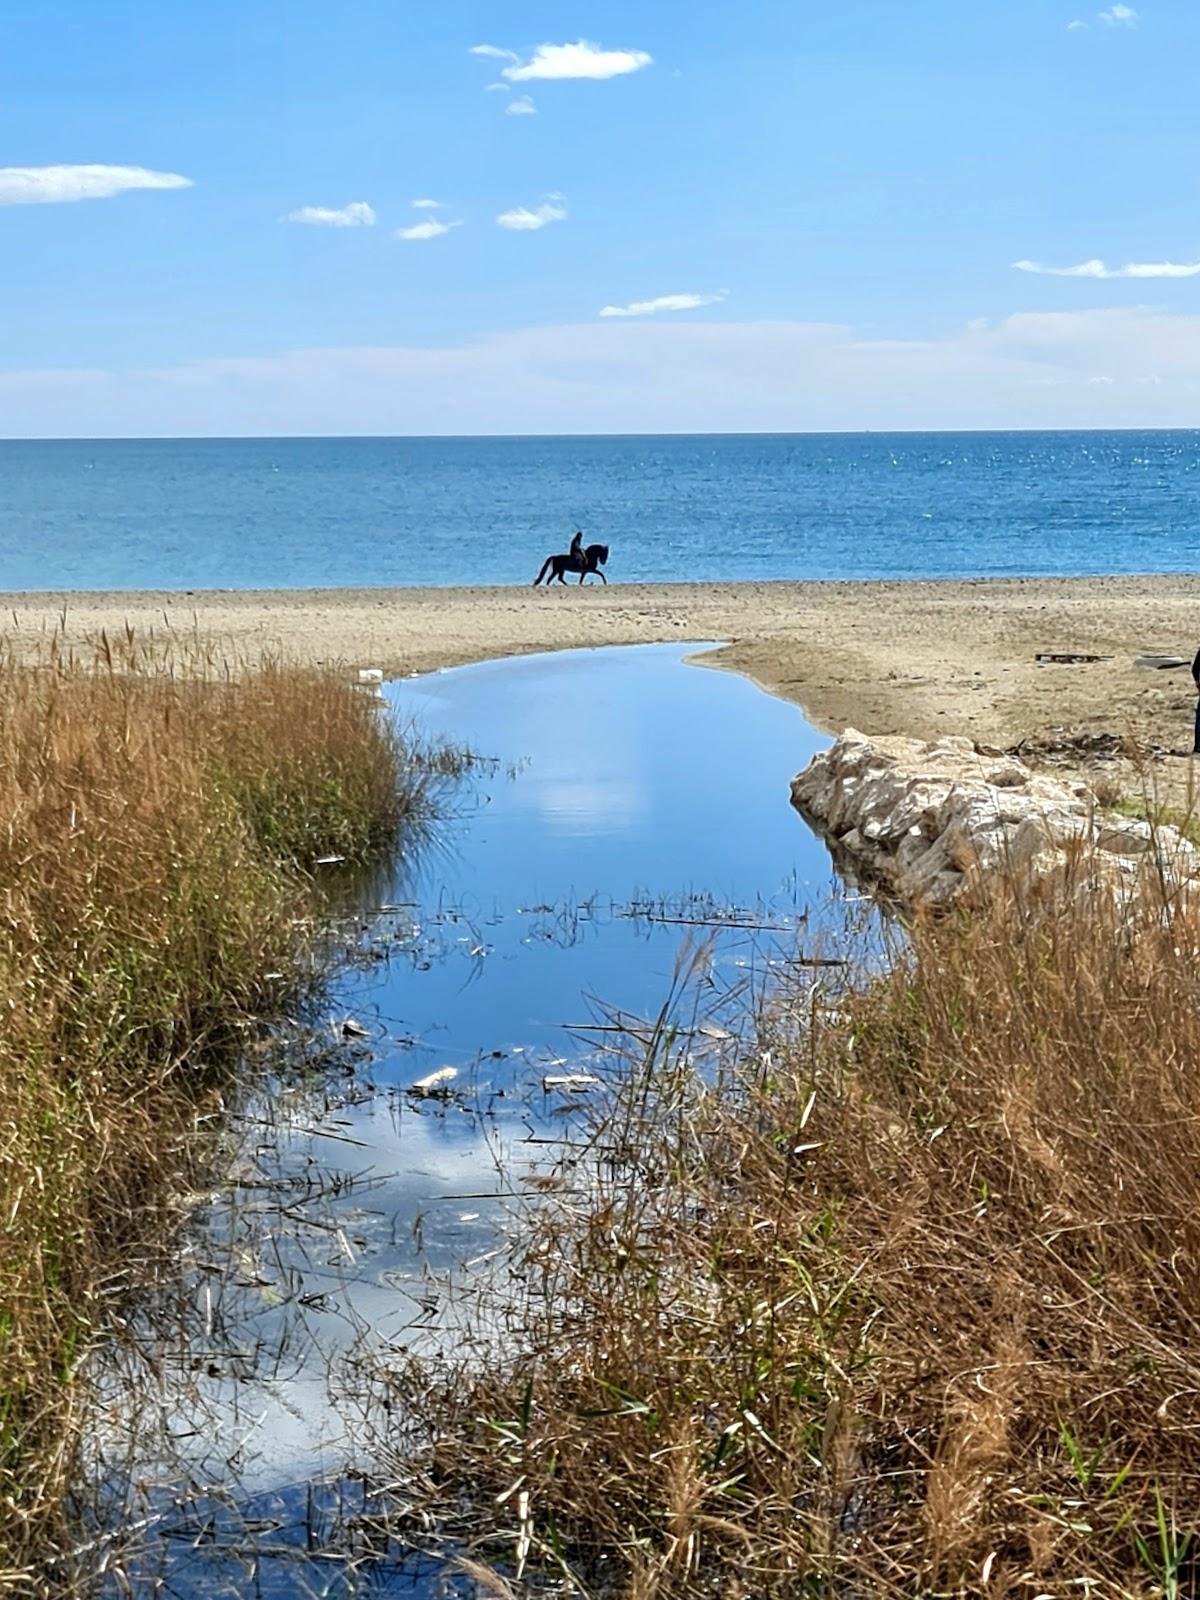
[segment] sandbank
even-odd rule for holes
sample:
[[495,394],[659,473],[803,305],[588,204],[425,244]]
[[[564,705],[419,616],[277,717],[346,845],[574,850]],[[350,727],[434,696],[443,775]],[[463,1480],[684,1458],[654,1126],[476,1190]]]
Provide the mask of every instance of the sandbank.
[[[234,591],[9,593],[0,629],[17,653],[31,653],[57,630],[76,649],[128,626],[159,637],[200,631],[238,654],[268,648],[304,662],[379,667],[392,676],[518,653],[577,647],[684,640],[728,640],[706,663],[743,672],[771,691],[798,702],[817,725],[834,732],[850,724],[869,734],[904,733],[926,738],[950,731],[1003,747],[1051,735],[1113,732],[1170,748],[1190,748],[1193,695],[1188,670],[1152,671],[1133,665],[1142,652],[1191,656],[1200,637],[1200,577],[1137,576],[1069,579],[620,585],[540,589],[513,587]],[[1069,665],[1039,665],[1036,656],[1047,651],[1108,657]]]

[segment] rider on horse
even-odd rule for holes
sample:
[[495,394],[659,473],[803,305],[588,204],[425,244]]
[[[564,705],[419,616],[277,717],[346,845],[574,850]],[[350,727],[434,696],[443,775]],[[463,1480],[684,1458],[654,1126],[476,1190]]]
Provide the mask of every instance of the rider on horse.
[[595,544],[584,547],[582,531],[577,531],[571,541],[569,552],[564,554],[552,554],[546,558],[534,582],[535,587],[547,580],[564,584],[566,573],[579,574],[580,585],[590,576],[595,576],[607,585],[607,579],[601,569],[608,560],[609,549],[607,545]]

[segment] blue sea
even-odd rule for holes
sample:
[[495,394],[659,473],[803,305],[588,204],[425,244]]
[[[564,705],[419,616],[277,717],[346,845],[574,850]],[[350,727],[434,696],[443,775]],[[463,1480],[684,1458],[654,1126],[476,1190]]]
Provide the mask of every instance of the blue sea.
[[611,547],[611,581],[903,578],[1187,571],[1196,569],[1200,531],[1200,431],[821,435],[0,442],[0,589],[217,588],[530,583],[546,553],[565,548],[575,527]]

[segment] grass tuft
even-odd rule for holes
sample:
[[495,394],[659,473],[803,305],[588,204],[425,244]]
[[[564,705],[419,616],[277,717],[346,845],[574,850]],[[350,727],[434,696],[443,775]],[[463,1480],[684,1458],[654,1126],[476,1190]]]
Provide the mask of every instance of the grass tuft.
[[425,805],[425,785],[377,705],[337,676],[272,661],[226,664],[198,641],[181,654],[144,649],[131,634],[84,662],[51,650],[34,666],[0,655],[0,1309],[0,1590],[38,1559],[55,1535],[74,1465],[79,1422],[78,1369],[131,1278],[137,1246],[177,1221],[171,1205],[198,1122],[218,1110],[225,1075],[251,1030],[296,998],[312,970],[313,863],[324,854],[362,861],[387,848]]
[[1111,807],[1117,814],[1132,820],[1149,822],[1153,827],[1168,826],[1174,828],[1191,844],[1200,847],[1200,820],[1194,804],[1174,805],[1159,801],[1154,795],[1148,794],[1122,795]]
[[508,1576],[571,1573],[577,1593],[642,1599],[707,1596],[1180,1596],[1200,1592],[1200,1004],[1200,911],[1147,900],[1130,923],[1105,895],[1088,900],[1072,884],[1029,916],[1006,884],[975,910],[917,921],[890,964],[830,1006],[811,990],[786,995],[716,1079],[688,1064],[689,1039],[664,1032],[619,1081],[594,1133],[592,1164],[564,1166],[564,1185],[533,1209],[513,1277],[529,1291],[506,1324],[507,1350],[485,1365],[413,1360],[388,1372],[389,1402],[444,1494],[448,1516],[470,1504],[471,1554]]

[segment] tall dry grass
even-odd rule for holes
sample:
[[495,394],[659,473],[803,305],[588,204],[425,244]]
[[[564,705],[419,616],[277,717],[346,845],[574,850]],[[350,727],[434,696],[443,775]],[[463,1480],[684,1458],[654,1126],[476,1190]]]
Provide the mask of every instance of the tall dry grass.
[[34,666],[0,656],[0,1426],[0,1591],[31,1563],[53,1530],[75,1457],[78,1364],[131,1278],[140,1244],[176,1220],[170,1201],[197,1121],[218,1106],[223,1074],[251,1028],[295,998],[311,968],[314,858],[331,853],[359,860],[388,845],[423,800],[423,783],[376,707],[336,676],[264,661],[228,665],[197,642],[181,654],[146,651],[128,636],[85,663],[50,652]]
[[1200,914],[1147,901],[1132,926],[1108,903],[1067,892],[1031,917],[1004,885],[973,913],[917,922],[887,969],[831,1007],[810,991],[786,996],[737,1063],[706,1079],[686,1061],[692,1041],[661,1025],[596,1129],[592,1174],[539,1204],[515,1278],[529,1287],[508,1358],[489,1371],[416,1362],[389,1373],[390,1401],[451,1507],[470,1497],[473,1553],[511,1579],[567,1573],[577,1594],[628,1596],[1185,1596],[1200,1590]]

